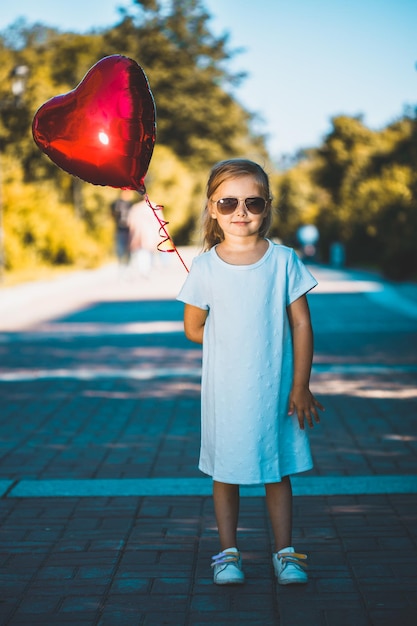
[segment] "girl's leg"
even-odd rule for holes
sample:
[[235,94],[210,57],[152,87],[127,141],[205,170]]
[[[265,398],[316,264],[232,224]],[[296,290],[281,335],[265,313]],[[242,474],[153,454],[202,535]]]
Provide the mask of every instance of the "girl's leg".
[[220,541],[222,551],[228,548],[237,547],[237,530],[239,511],[239,485],[228,484],[215,481],[213,483],[213,494],[214,506]]
[[276,552],[292,545],[292,490],[289,476],[285,476],[281,482],[265,484],[266,496],[266,500],[275,542],[275,550]]

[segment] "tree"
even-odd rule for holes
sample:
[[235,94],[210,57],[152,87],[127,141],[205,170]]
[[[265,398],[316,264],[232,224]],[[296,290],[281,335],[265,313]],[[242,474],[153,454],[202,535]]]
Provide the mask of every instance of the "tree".
[[208,26],[209,15],[198,0],[173,0],[163,6],[155,2],[135,2],[139,7],[136,14],[127,14],[120,24],[105,34],[105,41],[109,49],[131,56],[139,62],[147,74],[156,100],[157,116],[157,142],[168,146],[192,168],[210,167],[215,161],[232,156],[258,153],[260,159],[264,160],[268,157],[262,137],[253,135],[250,128],[252,116],[240,106],[228,92],[229,88],[239,82],[241,75],[231,75],[225,68],[233,55],[227,48],[228,36],[214,37]]
[[348,258],[351,263],[371,265],[381,269],[392,278],[402,279],[417,276],[417,254],[415,244],[417,237],[417,151],[416,147],[417,131],[417,119],[407,116],[378,132],[367,129],[360,119],[343,116],[333,120],[333,129],[325,139],[323,144],[315,153],[317,166],[312,170],[316,184],[328,191],[330,201],[322,205],[317,221],[321,235],[321,244],[328,248],[333,240],[340,240],[346,245]]
[[[251,132],[251,116],[234,99],[229,89],[242,77],[228,73],[227,66],[233,54],[228,49],[228,37],[213,37],[209,27],[209,16],[201,3],[194,0],[173,0],[169,3],[149,0],[134,3],[131,9],[120,11],[120,22],[112,28],[87,34],[63,33],[40,24],[30,25],[20,21],[0,35],[0,97],[4,99],[5,79],[17,64],[23,63],[31,69],[26,91],[17,108],[12,100],[0,111],[0,147],[3,159],[15,164],[8,168],[4,181],[5,188],[13,189],[17,181],[32,191],[25,195],[25,210],[14,211],[16,202],[12,193],[5,193],[5,210],[8,228],[14,232],[8,236],[9,247],[22,237],[18,256],[9,251],[8,268],[13,268],[19,255],[20,263],[33,263],[35,258],[46,260],[47,255],[35,253],[45,240],[29,215],[51,226],[49,207],[53,206],[58,222],[72,206],[75,222],[70,227],[89,248],[94,241],[102,251],[103,258],[108,254],[110,214],[108,208],[116,190],[92,186],[78,180],[59,169],[38,150],[31,137],[31,124],[36,108],[53,96],[70,91],[78,84],[90,67],[100,59],[111,54],[124,54],[136,60],[146,71],[156,100],[158,126],[156,147],[147,184],[156,195],[155,202],[166,205],[166,213],[171,217],[170,232],[179,238],[179,243],[186,243],[196,227],[201,209],[202,178],[214,161],[231,156],[257,155],[265,163],[267,156],[263,138]],[[75,255],[67,252],[50,256],[50,263],[72,263]],[[17,225],[20,218],[32,225],[30,235]],[[42,187],[43,201],[33,192],[33,185]],[[95,253],[85,255],[84,260],[97,261]]]
[[315,184],[313,174],[317,163],[312,153],[308,152],[291,169],[273,177],[275,182],[274,189],[275,204],[278,210],[273,223],[272,233],[290,245],[297,245],[296,233],[299,227],[306,224],[317,224],[320,213],[329,202],[329,193],[323,188]]

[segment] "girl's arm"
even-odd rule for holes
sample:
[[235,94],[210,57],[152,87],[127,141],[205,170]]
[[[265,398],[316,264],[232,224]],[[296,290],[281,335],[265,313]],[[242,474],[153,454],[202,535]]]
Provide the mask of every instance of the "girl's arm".
[[294,358],[293,386],[290,394],[289,415],[297,413],[300,428],[304,429],[305,420],[311,428],[315,422],[320,421],[317,409],[324,410],[323,406],[316,400],[310,391],[309,386],[313,355],[313,334],[309,309],[306,296],[304,295],[292,303],[287,309],[290,324],[292,330]]
[[203,342],[204,327],[208,313],[208,310],[204,310],[188,304],[185,304],[184,315],[184,328],[186,337],[190,340],[197,343],[202,344]]

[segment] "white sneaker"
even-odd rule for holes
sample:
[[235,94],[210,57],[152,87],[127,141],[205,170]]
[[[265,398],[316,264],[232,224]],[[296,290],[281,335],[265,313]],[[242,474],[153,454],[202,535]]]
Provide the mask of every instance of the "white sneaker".
[[245,576],[242,570],[242,561],[240,553],[235,547],[227,549],[212,557],[213,562],[211,565],[214,571],[213,578],[213,582],[218,585],[237,584],[243,584],[245,580]]
[[307,564],[303,562],[308,558],[305,554],[296,553],[293,547],[289,547],[273,554],[273,564],[278,583],[282,585],[295,584],[304,584],[308,582],[308,577],[306,572]]

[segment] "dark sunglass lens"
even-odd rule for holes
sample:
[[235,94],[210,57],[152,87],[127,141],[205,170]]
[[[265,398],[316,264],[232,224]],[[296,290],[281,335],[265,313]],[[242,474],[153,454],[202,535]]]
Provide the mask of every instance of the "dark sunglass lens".
[[224,212],[225,213],[229,212],[233,212],[236,208],[238,204],[238,200],[235,198],[224,198],[217,201],[217,206],[220,212]]
[[246,206],[249,211],[255,214],[259,214],[260,213],[265,209],[265,205],[266,203],[264,199],[260,197],[253,197],[251,198],[247,198],[245,201]]

